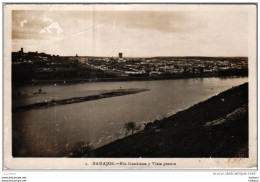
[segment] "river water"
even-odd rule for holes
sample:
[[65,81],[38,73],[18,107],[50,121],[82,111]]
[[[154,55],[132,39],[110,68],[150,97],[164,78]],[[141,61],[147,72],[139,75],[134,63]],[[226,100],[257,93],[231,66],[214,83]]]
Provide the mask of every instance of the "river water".
[[[12,117],[13,123],[13,156],[50,157],[57,157],[66,156],[77,142],[83,141],[89,142],[95,147],[101,146],[125,135],[124,123],[133,121],[140,124],[153,121],[173,114],[179,111],[186,109],[195,104],[211,97],[234,86],[247,82],[248,78],[200,78],[196,79],[181,79],[171,80],[149,81],[111,82],[102,82],[79,84],[73,84],[30,86],[21,86],[13,89],[13,107],[40,102],[52,99],[60,99],[98,94],[112,89],[141,88],[148,88],[149,91],[128,95],[85,102],[59,106],[43,109],[37,109],[21,112],[13,113]],[[38,92],[40,88],[44,94],[32,94]],[[16,96],[19,91],[22,96]]]

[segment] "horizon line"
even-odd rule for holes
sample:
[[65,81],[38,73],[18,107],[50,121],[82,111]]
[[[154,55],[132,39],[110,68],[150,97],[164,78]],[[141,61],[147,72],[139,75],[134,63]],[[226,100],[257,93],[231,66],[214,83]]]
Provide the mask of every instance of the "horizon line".
[[[231,58],[235,58],[239,57],[244,58],[248,58],[248,56],[194,56],[196,55],[190,56],[163,56],[157,55],[159,56],[127,56],[122,58],[159,58],[166,57],[164,58],[173,57],[179,58],[184,57],[193,57],[210,58],[229,58],[227,57]],[[92,56],[88,55],[80,56],[79,55],[75,54],[76,55],[70,55],[64,56],[66,55],[60,55],[50,54],[43,52],[39,52],[37,51],[38,54],[44,53],[45,54],[54,56],[67,57],[76,57],[76,56],[77,55],[78,58],[79,57],[94,57],[111,58],[118,58],[118,56]],[[21,51],[13,51],[10,53],[18,53]],[[36,50],[35,52],[29,51],[27,52],[22,52],[25,53],[30,53],[28,52],[36,53]]]

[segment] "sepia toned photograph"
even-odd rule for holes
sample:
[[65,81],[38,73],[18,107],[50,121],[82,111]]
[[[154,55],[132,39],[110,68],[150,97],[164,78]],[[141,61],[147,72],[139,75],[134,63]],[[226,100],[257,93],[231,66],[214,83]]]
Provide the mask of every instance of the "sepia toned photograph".
[[[40,4],[36,5],[6,4],[4,15],[4,92],[5,163],[8,168],[30,168],[23,161],[35,159],[34,166],[41,159],[65,159],[67,164],[75,160],[84,160],[85,166],[80,165],[75,168],[161,168],[201,168],[221,167],[226,168],[247,168],[256,167],[256,12],[256,6],[251,4],[233,5],[214,4],[210,5],[202,4],[185,5],[171,4],[67,4]],[[196,160],[193,166],[184,160]],[[23,165],[13,163],[22,159]],[[103,159],[110,160],[104,166]],[[206,162],[213,159],[217,160],[214,162]]]

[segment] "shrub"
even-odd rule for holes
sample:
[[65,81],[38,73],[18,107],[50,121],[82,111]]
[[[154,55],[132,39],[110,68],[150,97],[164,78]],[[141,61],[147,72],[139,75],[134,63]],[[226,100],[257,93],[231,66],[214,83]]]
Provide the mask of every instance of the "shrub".
[[91,146],[90,142],[79,141],[81,142],[77,142],[72,149],[71,152],[70,156],[73,157],[81,157],[85,154],[86,154],[91,150],[92,150],[93,147]]
[[126,123],[125,122],[125,127],[126,131],[125,136],[127,136],[128,132],[131,131],[133,135],[134,131],[139,131],[141,127],[141,125],[137,125],[135,122],[131,121]]

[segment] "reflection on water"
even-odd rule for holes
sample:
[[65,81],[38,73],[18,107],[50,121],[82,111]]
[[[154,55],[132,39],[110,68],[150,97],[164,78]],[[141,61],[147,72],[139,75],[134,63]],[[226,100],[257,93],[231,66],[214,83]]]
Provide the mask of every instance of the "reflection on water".
[[[109,98],[98,100],[54,107],[45,109],[37,109],[13,114],[13,147],[15,156],[66,156],[76,142],[83,141],[89,142],[96,147],[109,143],[117,138],[124,137],[125,132],[124,127],[124,123],[131,121],[139,123],[144,123],[165,117],[187,108],[197,103],[234,86],[247,82],[247,78],[230,78],[226,79],[214,78],[200,78],[198,79],[189,79],[149,81],[113,82],[103,82],[68,85],[61,85],[27,86],[14,88],[13,103],[14,106],[40,102],[46,100],[55,99],[59,99],[97,94],[109,90],[123,88],[147,88],[151,90],[149,91],[136,94]],[[34,94],[40,89],[47,94]]]

